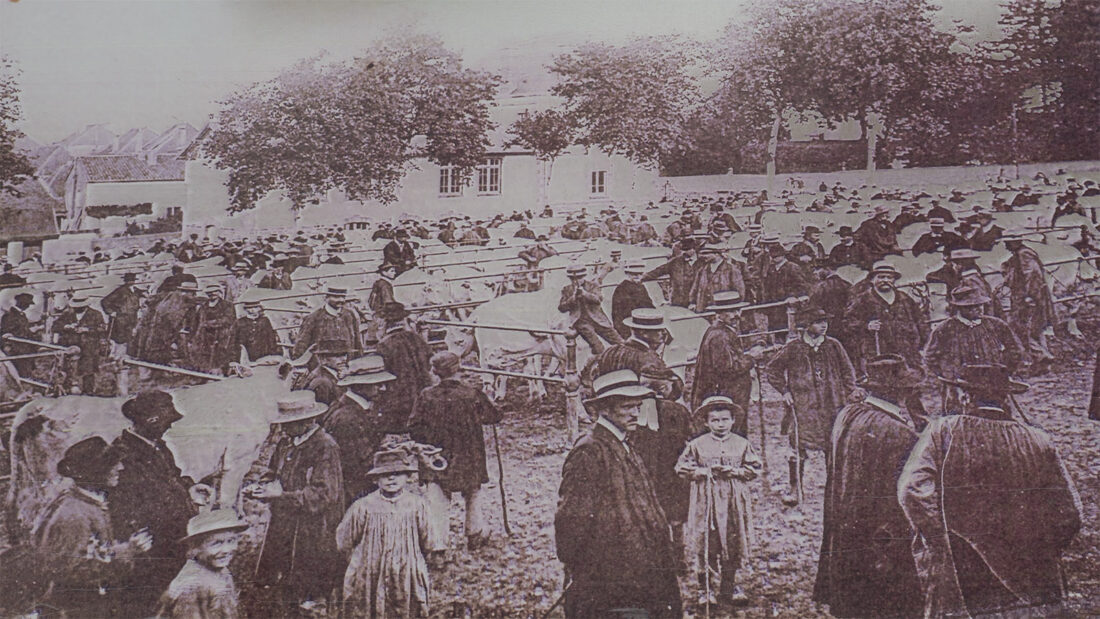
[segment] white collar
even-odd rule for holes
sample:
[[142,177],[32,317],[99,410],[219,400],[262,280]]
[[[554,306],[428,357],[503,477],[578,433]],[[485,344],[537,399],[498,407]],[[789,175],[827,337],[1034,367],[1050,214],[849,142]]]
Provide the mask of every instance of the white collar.
[[613,434],[623,445],[624,447],[628,447],[626,443],[626,433],[605,417],[600,415],[595,424],[603,427]]
[[303,434],[298,436],[292,437],[292,441],[294,446],[299,446],[305,442],[315,434],[321,427],[315,423],[308,431]]
[[900,406],[877,397],[869,395],[867,395],[865,399],[866,403],[885,412],[898,416],[900,415],[901,410]]
[[362,408],[366,410],[370,410],[372,403],[371,401],[357,394],[350,389],[349,389],[344,393],[349,399],[358,405]]
[[808,332],[803,332],[802,338],[804,342],[812,348],[815,352],[818,350],[825,340],[825,334],[817,338],[810,336]]
[[977,268],[973,267],[969,267],[959,273],[964,276],[971,273],[975,273],[980,275],[980,271]]
[[954,318],[964,325],[968,327],[972,327],[979,326],[982,322],[980,317],[974,320],[970,320],[960,315],[955,315]]
[[79,486],[74,486],[75,491],[84,496],[92,500],[97,505],[102,508],[106,509],[107,503],[106,504],[107,499],[104,493],[95,491]]
[[339,316],[339,311],[334,308],[326,302],[323,306],[325,312],[334,317]]
[[143,436],[138,433],[132,428],[128,428],[124,430],[129,434],[139,439],[150,446],[154,448],[158,448],[157,443]]

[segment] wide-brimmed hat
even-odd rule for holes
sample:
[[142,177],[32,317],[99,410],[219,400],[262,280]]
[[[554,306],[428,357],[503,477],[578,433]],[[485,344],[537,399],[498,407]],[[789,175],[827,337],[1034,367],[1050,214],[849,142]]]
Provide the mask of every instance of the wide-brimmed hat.
[[132,272],[127,272],[122,275],[122,282],[127,283],[135,282],[137,278],[137,274]]
[[609,372],[596,377],[593,381],[594,396],[583,401],[586,405],[605,401],[615,397],[638,399],[653,396],[654,392],[641,384],[638,375],[630,369],[623,369]]
[[407,318],[410,314],[402,303],[396,301],[392,301],[384,304],[379,312],[379,316],[384,320],[388,322],[394,322]]
[[707,414],[713,410],[729,410],[734,419],[744,415],[744,410],[727,396],[721,395],[713,395],[704,399],[699,406],[694,410],[693,417],[705,419]]
[[357,384],[376,384],[396,380],[396,376],[386,370],[384,358],[379,355],[372,354],[353,359],[348,363],[346,376],[337,382],[338,386],[347,386]]
[[76,443],[69,447],[60,461],[56,464],[56,469],[59,475],[77,480],[99,481],[105,478],[110,471],[121,459],[121,454],[100,436],[92,436]]
[[851,226],[841,226],[838,230],[837,234],[841,237],[849,237],[854,235],[854,232]]
[[624,266],[625,273],[630,274],[644,274],[646,270],[646,265],[642,262],[631,262]]
[[870,275],[873,276],[880,274],[885,274],[890,275],[895,279],[899,279],[902,275],[893,264],[886,262],[878,262],[873,265]]
[[721,312],[738,310],[749,305],[749,302],[743,299],[739,291],[735,290],[730,290],[715,292],[711,303],[706,307],[706,311]]
[[963,283],[950,291],[948,302],[950,305],[959,307],[984,305],[990,303],[991,299],[984,291],[977,287],[967,283]]
[[962,367],[958,378],[937,377],[940,381],[958,386],[968,391],[996,394],[1017,394],[1026,392],[1029,388],[1028,384],[1013,380],[1007,367],[1002,364],[967,364]]
[[314,392],[306,390],[296,390],[277,401],[277,416],[269,422],[275,424],[287,423],[314,418],[326,412],[328,406],[316,401]]
[[389,269],[397,270],[397,265],[390,262],[383,262],[377,267],[377,272],[381,273],[386,270]]
[[194,542],[210,534],[225,532],[237,532],[246,530],[249,526],[247,522],[241,520],[233,509],[224,508],[200,513],[189,520],[187,526],[187,535],[178,541],[182,544]]
[[817,227],[812,225],[808,225],[803,230],[803,234],[805,235],[814,234],[818,234],[822,231]]
[[184,417],[176,407],[171,394],[162,390],[150,390],[139,393],[125,401],[121,407],[122,415],[133,423],[149,423],[155,418],[166,417],[171,421],[167,423],[173,423]]
[[68,302],[68,307],[79,308],[85,308],[89,306],[90,302],[88,297],[82,294],[76,294],[72,296]]
[[373,456],[372,467],[367,473],[368,476],[376,476],[395,473],[416,473],[419,469],[417,459],[404,449],[394,449],[377,451]]
[[630,317],[623,320],[623,324],[628,327],[633,329],[650,330],[667,330],[667,325],[664,315],[658,310],[651,308],[639,308],[632,311]]
[[24,298],[33,301],[34,297],[33,293],[22,291],[20,292],[17,292],[14,296],[14,300],[17,301]]
[[858,381],[860,385],[873,388],[902,389],[915,387],[922,382],[923,376],[920,371],[910,367],[902,356],[894,354],[887,354],[875,357],[869,360],[866,365],[866,375]]
[[819,322],[828,321],[829,317],[825,311],[819,308],[810,308],[800,313],[798,317],[798,323],[803,326],[807,326]]
[[197,282],[188,280],[184,280],[179,283],[176,290],[183,291],[194,292],[198,293],[199,289]]
[[874,206],[873,211],[875,215],[888,214],[890,210],[888,206],[881,204]]

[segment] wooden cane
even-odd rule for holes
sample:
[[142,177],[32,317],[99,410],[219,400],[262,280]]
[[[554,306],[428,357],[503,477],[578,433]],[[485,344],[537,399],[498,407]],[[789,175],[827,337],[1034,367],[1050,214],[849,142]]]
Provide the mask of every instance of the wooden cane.
[[504,483],[504,471],[500,445],[496,424],[491,425],[493,435],[495,451],[498,464],[498,481],[501,497],[503,524],[506,534],[511,538],[512,532],[509,522],[505,488]]

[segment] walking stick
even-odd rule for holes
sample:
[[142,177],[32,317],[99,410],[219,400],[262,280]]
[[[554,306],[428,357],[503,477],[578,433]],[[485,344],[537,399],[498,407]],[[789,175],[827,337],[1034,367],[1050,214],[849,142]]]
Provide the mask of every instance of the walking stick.
[[704,538],[704,568],[703,572],[704,578],[705,606],[705,618],[710,619],[710,607],[711,593],[710,580],[709,545],[712,510],[712,473],[708,467],[705,480],[705,515]]
[[795,470],[796,491],[800,506],[804,500],[804,496],[802,478],[802,459],[800,445],[799,426],[796,414],[794,410],[793,405],[789,405],[793,425],[795,460],[796,465]]
[[757,406],[759,419],[761,448],[761,456],[763,463],[763,475],[766,480],[768,476],[767,442],[766,441],[765,417],[762,388],[762,380],[760,377],[760,370],[758,366],[756,368],[756,377],[758,388],[758,395]]
[[506,533],[510,538],[512,535],[512,531],[510,527],[508,516],[508,512],[504,482],[504,470],[498,434],[496,424],[491,425],[493,435],[495,451],[498,464],[498,481],[501,497],[503,520],[503,525]]

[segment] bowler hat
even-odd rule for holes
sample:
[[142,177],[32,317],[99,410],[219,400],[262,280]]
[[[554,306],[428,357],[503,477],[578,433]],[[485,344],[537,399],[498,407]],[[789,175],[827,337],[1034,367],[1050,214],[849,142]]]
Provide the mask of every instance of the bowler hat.
[[121,407],[121,411],[124,417],[134,423],[147,423],[160,416],[165,416],[171,421],[167,423],[173,423],[184,417],[177,409],[171,394],[162,390],[149,390],[137,394],[124,402]]
[[376,384],[396,380],[396,376],[386,370],[384,359],[380,355],[372,354],[353,359],[348,363],[346,376],[336,383],[340,386],[346,386],[356,384]]
[[1015,394],[1026,392],[1030,387],[1025,383],[1012,380],[1008,368],[1002,364],[966,364],[962,368],[957,378],[936,377],[943,382],[956,385],[967,391],[999,395],[1008,393]]
[[922,382],[923,377],[919,371],[910,367],[902,356],[894,354],[887,354],[875,357],[869,360],[866,365],[866,376],[859,380],[860,385],[873,388],[902,389],[915,387]]
[[396,301],[392,301],[384,304],[379,313],[380,317],[387,322],[395,322],[405,319],[410,314],[402,303]]
[[639,399],[653,396],[654,392],[641,384],[638,375],[630,369],[623,369],[609,372],[596,377],[593,381],[594,396],[583,401],[585,405],[603,402],[609,399],[618,397],[622,398]]
[[17,302],[22,299],[26,299],[29,301],[33,301],[34,297],[33,293],[23,292],[19,292],[15,294],[14,299]]
[[799,316],[799,323],[803,326],[811,325],[818,322],[828,321],[828,316],[825,311],[819,308],[812,308],[802,312]]
[[60,461],[56,464],[56,469],[59,475],[79,481],[103,481],[112,469],[121,459],[119,452],[111,446],[100,436],[92,436],[76,443],[69,447]]
[[314,392],[307,390],[297,390],[292,392],[283,398],[277,401],[277,416],[271,420],[272,425],[299,421],[316,417],[327,411],[327,405],[316,401]]
[[209,535],[216,533],[244,531],[249,527],[248,523],[241,520],[233,509],[225,508],[202,512],[190,519],[187,525],[187,535],[179,540],[181,544],[197,542]]
[[373,456],[372,468],[367,473],[368,476],[376,476],[394,473],[417,473],[419,469],[417,459],[404,449],[393,449],[391,450],[383,450],[376,452]]
[[991,299],[984,291],[977,287],[966,283],[964,283],[951,290],[948,301],[950,305],[959,307],[984,305],[990,303]]
[[838,235],[841,237],[849,237],[855,235],[851,226],[841,226],[838,230]]
[[430,362],[432,369],[437,375],[444,376],[451,376],[457,372],[461,366],[461,361],[458,355],[449,351],[441,351],[431,357]]
[[805,227],[802,233],[806,235],[813,234],[817,234],[822,231],[816,226],[811,225]]

